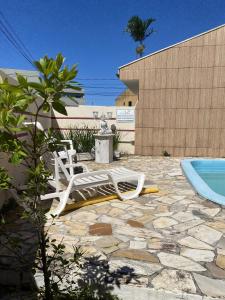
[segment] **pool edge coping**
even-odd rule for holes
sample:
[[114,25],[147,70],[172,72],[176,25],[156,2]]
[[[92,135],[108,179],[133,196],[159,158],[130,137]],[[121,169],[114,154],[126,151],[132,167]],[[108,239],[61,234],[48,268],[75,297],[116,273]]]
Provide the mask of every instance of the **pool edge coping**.
[[184,159],[180,161],[181,168],[187,180],[191,185],[195,192],[204,198],[213,202],[221,205],[225,205],[225,196],[223,196],[219,194],[212,190],[200,176],[194,168],[192,164],[193,161],[207,161],[211,160],[218,161],[220,160],[225,161],[222,159],[216,159],[195,158],[191,159]]

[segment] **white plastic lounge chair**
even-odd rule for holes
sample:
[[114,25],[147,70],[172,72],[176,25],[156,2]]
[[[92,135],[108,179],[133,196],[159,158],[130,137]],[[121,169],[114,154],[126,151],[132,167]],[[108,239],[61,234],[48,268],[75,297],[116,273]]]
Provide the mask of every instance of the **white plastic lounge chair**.
[[[56,192],[44,195],[40,198],[43,200],[55,198],[59,198],[59,203],[57,207],[54,211],[48,213],[48,217],[50,214],[59,216],[63,211],[67,203],[72,192],[86,189],[87,188],[96,188],[103,185],[113,185],[118,196],[122,200],[132,199],[138,197],[141,192],[143,188],[145,179],[145,174],[137,172],[123,167],[106,170],[89,171],[86,165],[79,163],[67,164],[69,163],[64,164],[62,159],[58,153],[54,151],[55,169],[55,175],[54,177]],[[119,182],[132,182],[137,180],[137,186],[135,190],[127,191],[124,193],[121,192],[118,186]],[[62,175],[68,184],[66,189],[62,190],[60,183],[60,178]],[[78,167],[82,167],[84,173],[74,174],[74,172],[70,173],[70,170]]]
[[[57,190],[55,192],[47,194],[41,196],[41,200],[53,199],[54,198],[59,198],[59,203],[57,207],[54,211],[50,211],[46,216],[54,215],[59,216],[63,211],[67,203],[72,192],[82,190],[88,188],[97,188],[97,187],[110,184],[113,185],[118,196],[121,200],[125,200],[132,199],[138,197],[142,190],[144,185],[145,177],[144,173],[137,172],[123,167],[106,170],[89,171],[87,166],[82,163],[73,163],[73,157],[76,152],[72,147],[72,142],[68,140],[64,140],[61,142],[66,142],[70,144],[71,148],[68,150],[57,152],[53,152],[52,163],[49,161],[46,163],[54,165],[54,174],[52,180],[50,180],[50,184]],[[135,190],[127,191],[124,193],[121,192],[118,185],[121,182],[132,182],[137,180],[137,185]],[[78,167],[82,167],[84,173],[74,174],[74,169]],[[60,183],[60,179],[63,178],[66,182],[66,189],[62,189]],[[43,131],[43,126],[42,128],[38,128]],[[66,162],[63,161],[66,157]]]

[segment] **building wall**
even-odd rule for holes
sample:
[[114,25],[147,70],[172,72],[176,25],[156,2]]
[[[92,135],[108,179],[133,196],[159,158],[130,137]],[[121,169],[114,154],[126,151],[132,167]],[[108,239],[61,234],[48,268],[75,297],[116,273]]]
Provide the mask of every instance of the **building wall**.
[[[119,145],[118,150],[129,154],[134,154],[135,125],[135,122],[118,122],[116,118],[116,113],[117,109],[124,109],[124,107],[106,106],[92,106],[82,105],[78,107],[66,107],[68,115],[64,116],[54,111],[52,118],[52,128],[55,128],[57,130],[65,131],[75,127],[81,128],[87,125],[90,128],[99,128],[99,119],[96,120],[93,116],[93,112],[98,112],[99,117],[103,114],[107,115],[107,112],[112,112],[112,118],[108,122],[109,128],[113,124],[115,124],[117,129],[120,133],[121,141]],[[135,108],[130,108],[128,109],[132,110]]]
[[127,89],[122,93],[121,94],[116,100],[115,103],[116,106],[135,106],[138,100],[138,96],[133,93],[128,89]]
[[175,156],[209,156],[220,157],[225,156],[225,36],[225,27],[221,27],[217,29],[177,45],[173,47],[133,63],[120,69],[120,79],[127,81],[136,79],[139,80],[139,101],[136,106],[136,126],[135,153],[143,155],[162,155],[164,150]]

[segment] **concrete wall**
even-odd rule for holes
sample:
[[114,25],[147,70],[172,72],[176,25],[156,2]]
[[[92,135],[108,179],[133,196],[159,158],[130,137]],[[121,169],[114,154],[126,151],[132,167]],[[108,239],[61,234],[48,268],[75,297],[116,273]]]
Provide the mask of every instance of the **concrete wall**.
[[165,150],[174,156],[209,156],[218,157],[225,156],[225,77],[225,27],[223,26],[183,42],[132,63],[120,68],[120,78],[128,85],[136,80],[139,82],[139,101],[136,106],[136,128],[135,153],[143,155],[161,155]]
[[52,120],[52,127],[58,130],[68,130],[71,128],[76,127],[81,128],[86,125],[90,128],[99,128],[99,120],[96,120],[93,116],[93,112],[97,111],[100,117],[103,114],[107,115],[107,112],[112,112],[112,118],[108,122],[109,128],[113,124],[115,124],[117,129],[120,133],[121,137],[121,142],[118,149],[120,151],[132,154],[134,153],[135,126],[135,122],[125,122],[121,123],[116,120],[116,109],[128,109],[132,110],[135,108],[129,108],[110,106],[89,106],[83,105],[85,106],[73,107],[66,107],[68,116],[64,116],[56,112],[53,113]]

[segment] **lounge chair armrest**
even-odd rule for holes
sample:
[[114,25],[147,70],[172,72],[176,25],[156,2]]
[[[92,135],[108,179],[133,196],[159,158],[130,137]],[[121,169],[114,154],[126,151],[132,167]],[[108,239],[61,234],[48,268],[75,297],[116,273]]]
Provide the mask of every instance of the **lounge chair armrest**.
[[73,144],[72,140],[60,140],[61,143],[65,143],[69,144],[70,148],[70,150],[71,150],[75,149],[73,148]]

